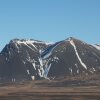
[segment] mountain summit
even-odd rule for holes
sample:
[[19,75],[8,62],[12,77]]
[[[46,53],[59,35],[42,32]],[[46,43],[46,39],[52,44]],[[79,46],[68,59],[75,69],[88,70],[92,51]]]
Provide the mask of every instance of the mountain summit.
[[63,41],[58,42],[48,47],[43,53],[44,54],[43,57],[44,62],[46,62],[46,65],[49,69],[47,77],[54,78],[54,77],[58,77],[63,75],[67,76],[65,75],[72,75],[87,74],[91,74],[100,69],[100,49],[98,50],[97,46],[91,45],[84,42],[71,37],[72,38],[69,38]]

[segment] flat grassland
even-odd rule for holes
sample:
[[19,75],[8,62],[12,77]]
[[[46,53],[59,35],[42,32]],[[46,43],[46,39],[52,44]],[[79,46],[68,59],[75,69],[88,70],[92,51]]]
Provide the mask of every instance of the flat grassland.
[[0,86],[0,100],[100,100],[100,74],[95,73],[97,74],[93,75],[95,74],[88,76],[83,75],[75,77],[74,76],[70,77],[59,77],[57,80],[57,78],[54,80],[48,80],[44,79],[40,80],[32,81],[11,83],[1,83]]
[[35,84],[35,86],[33,82],[26,82],[28,83],[15,84],[11,84],[7,85],[7,84],[2,86],[1,84],[0,89],[0,100],[100,100],[100,87],[98,86],[63,86],[59,87],[51,86],[47,86],[42,84],[43,85],[36,85],[36,84],[40,84],[42,83],[40,82],[36,82]]

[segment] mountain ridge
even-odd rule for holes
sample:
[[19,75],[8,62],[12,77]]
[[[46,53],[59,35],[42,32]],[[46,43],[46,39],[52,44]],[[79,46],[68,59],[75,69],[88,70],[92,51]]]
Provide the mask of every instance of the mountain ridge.
[[65,76],[75,75],[88,74],[92,74],[99,70],[100,68],[100,54],[99,45],[93,45],[85,43],[85,42],[72,37],[69,38],[55,43],[45,43],[45,42],[32,39],[26,40],[28,39],[14,39],[9,42],[0,53],[0,82],[7,82],[5,81],[12,82],[20,81],[33,80],[38,80],[43,78],[50,79],[55,79],[56,77]]

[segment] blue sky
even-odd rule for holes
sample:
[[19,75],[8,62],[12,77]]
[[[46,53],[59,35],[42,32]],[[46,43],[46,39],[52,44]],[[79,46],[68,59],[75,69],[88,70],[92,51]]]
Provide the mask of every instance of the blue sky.
[[90,43],[96,43],[100,44],[100,0],[0,0],[0,51],[11,39],[18,38],[27,38],[27,39],[31,38],[40,40],[49,41],[53,42],[65,39],[71,36],[72,36],[87,42]]

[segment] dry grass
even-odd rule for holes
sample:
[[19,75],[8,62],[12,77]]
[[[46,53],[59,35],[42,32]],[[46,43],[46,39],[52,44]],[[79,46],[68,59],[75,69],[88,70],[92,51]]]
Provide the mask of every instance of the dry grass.
[[0,85],[0,100],[100,100],[100,81],[99,77],[100,75],[95,75],[85,76],[81,75],[83,76],[77,76],[77,77],[72,76],[68,77],[63,77],[53,80],[48,81],[48,80],[33,81],[20,83],[16,83],[12,84],[13,83],[8,84],[8,83]]
[[48,84],[50,82],[51,83],[53,82],[49,81],[49,82],[47,80],[42,80],[44,81],[27,82],[26,83],[14,84],[7,85],[0,87],[0,100],[100,100],[100,87],[98,86],[71,86],[69,87],[70,86],[62,87],[64,86],[60,87],[48,86],[43,84],[44,82]]

